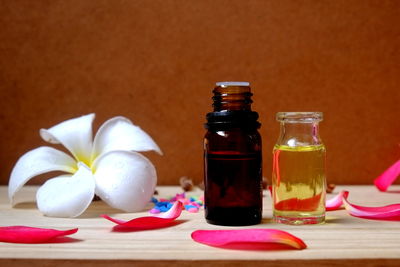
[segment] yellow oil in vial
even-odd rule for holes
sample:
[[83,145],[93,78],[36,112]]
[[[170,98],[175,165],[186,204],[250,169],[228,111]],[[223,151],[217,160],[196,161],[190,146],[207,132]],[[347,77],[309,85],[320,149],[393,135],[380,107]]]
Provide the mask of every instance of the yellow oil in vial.
[[272,192],[273,196],[273,210],[274,220],[281,223],[292,224],[315,224],[324,222],[325,218],[325,198],[326,190],[325,163],[325,148],[323,145],[290,147],[286,145],[275,145],[273,152],[273,173],[272,182],[273,188]]

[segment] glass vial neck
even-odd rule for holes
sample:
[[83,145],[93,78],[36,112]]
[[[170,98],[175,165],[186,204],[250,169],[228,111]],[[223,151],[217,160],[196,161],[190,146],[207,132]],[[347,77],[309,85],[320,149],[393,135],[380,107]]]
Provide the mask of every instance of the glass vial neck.
[[286,146],[291,147],[299,147],[310,146],[323,145],[319,135],[319,123],[323,118],[323,114],[320,112],[280,112],[276,114],[276,118],[280,123],[280,135],[277,144]]
[[251,94],[250,84],[247,82],[218,82],[215,87],[213,91],[214,95],[213,98],[213,102],[214,112],[227,111],[251,111],[251,104],[253,101],[251,100],[252,92]]

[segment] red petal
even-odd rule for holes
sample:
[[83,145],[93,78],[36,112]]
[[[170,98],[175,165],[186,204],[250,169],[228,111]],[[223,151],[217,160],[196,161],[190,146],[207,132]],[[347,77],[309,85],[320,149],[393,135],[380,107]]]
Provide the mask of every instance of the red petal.
[[146,216],[133,219],[129,221],[125,221],[117,219],[112,218],[107,215],[101,215],[102,217],[111,221],[118,225],[116,230],[128,230],[126,229],[135,230],[144,230],[155,229],[165,227],[171,225],[175,219],[179,217],[182,211],[183,205],[180,201],[176,201],[169,211],[166,212],[157,216]]
[[275,208],[276,210],[285,211],[312,211],[317,209],[320,201],[321,196],[321,192],[320,194],[313,196],[314,197],[304,199],[294,198],[283,200],[275,204]]
[[0,242],[21,243],[44,243],[50,241],[59,237],[73,234],[77,232],[78,228],[63,231],[59,230],[51,229],[30,227],[24,226],[10,226],[6,227],[0,227]]
[[343,201],[346,209],[352,216],[370,219],[387,220],[400,221],[400,204],[394,204],[385,206],[377,207],[367,207],[351,204],[347,199],[349,193],[345,191],[343,197]]
[[279,186],[280,184],[280,175],[279,158],[281,150],[276,150],[273,155],[273,172],[275,173],[276,177],[276,185]]
[[308,246],[300,239],[284,231],[273,229],[241,229],[239,230],[200,230],[194,231],[191,235],[192,239],[200,243],[212,246],[224,248],[245,249],[268,249],[289,249],[293,248],[298,249],[304,249]]
[[342,191],[334,197],[328,200],[326,200],[326,211],[331,211],[340,209],[342,207],[343,203],[342,199],[344,194],[347,191]]
[[391,166],[386,170],[377,178],[374,181],[375,184],[377,188],[381,191],[386,191],[389,186],[393,183],[400,174],[400,160],[399,160]]

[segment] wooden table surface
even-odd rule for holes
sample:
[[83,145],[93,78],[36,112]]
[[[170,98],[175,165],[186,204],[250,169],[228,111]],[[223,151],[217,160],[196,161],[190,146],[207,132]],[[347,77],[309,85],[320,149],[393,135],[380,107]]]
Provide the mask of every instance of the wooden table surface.
[[[148,215],[148,211],[139,213],[121,213],[100,201],[94,202],[84,214],[77,218],[52,218],[41,215],[34,202],[37,187],[29,186],[23,188],[17,196],[17,205],[12,209],[7,198],[7,187],[3,186],[0,189],[0,226],[21,225],[61,229],[79,228],[78,232],[72,236],[74,240],[68,243],[24,244],[0,243],[0,266],[69,266],[73,265],[90,266],[158,266],[203,266],[211,264],[215,266],[236,266],[252,264],[264,264],[271,266],[295,265],[299,266],[330,265],[334,266],[351,264],[355,266],[400,266],[400,223],[392,221],[380,221],[363,219],[352,217],[344,210],[328,212],[326,223],[320,225],[296,226],[282,225],[271,222],[271,198],[265,193],[263,220],[262,224],[245,228],[273,228],[287,231],[303,239],[309,247],[304,250],[258,251],[245,251],[216,248],[194,242],[190,236],[193,231],[199,229],[240,229],[246,227],[227,227],[210,225],[205,222],[203,209],[198,213],[191,213],[183,211],[178,224],[168,228],[155,230],[132,232],[111,232],[113,223],[99,217],[100,214],[108,214],[121,219],[130,219],[141,216]],[[389,193],[382,193],[372,186],[337,186],[335,193],[344,188],[350,192],[349,200],[356,204],[373,206],[400,203],[400,186],[392,186]],[[180,191],[179,187],[158,187],[159,197],[169,197]],[[203,191],[188,192],[189,196],[201,195]]]

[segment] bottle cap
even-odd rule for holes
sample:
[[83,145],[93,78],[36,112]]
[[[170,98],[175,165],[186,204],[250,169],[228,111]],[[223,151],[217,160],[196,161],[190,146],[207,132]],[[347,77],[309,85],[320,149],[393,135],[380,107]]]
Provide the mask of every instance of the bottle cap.
[[216,86],[224,87],[235,86],[250,86],[250,83],[249,82],[235,81],[226,81],[222,82],[218,82],[217,81]]

